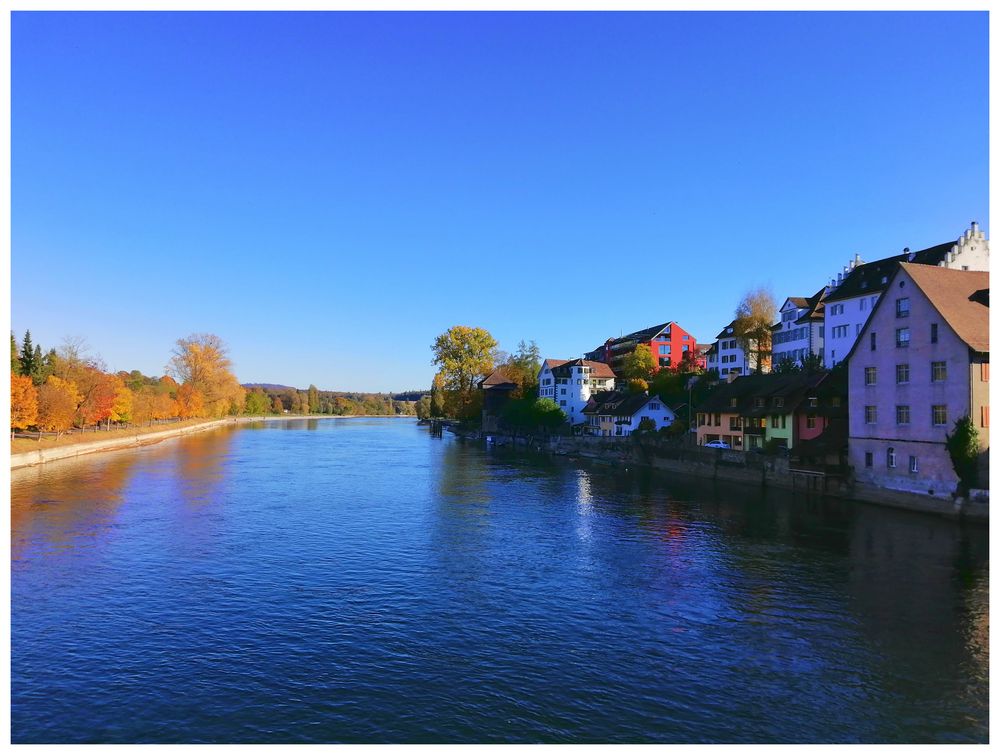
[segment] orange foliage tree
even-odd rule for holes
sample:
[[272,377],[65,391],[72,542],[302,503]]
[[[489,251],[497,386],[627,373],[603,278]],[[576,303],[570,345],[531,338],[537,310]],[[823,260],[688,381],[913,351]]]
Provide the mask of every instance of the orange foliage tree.
[[74,383],[51,375],[43,385],[38,388],[38,415],[36,424],[40,429],[45,431],[64,432],[72,426],[79,403],[83,400]]
[[30,376],[18,375],[11,373],[11,429],[24,429],[36,423],[38,410],[38,395]]
[[88,367],[79,371],[78,388],[83,397],[77,409],[77,422],[82,426],[103,422],[110,419],[116,396],[115,378],[92,367]]
[[190,383],[186,383],[178,389],[176,402],[178,415],[183,419],[205,416],[204,397],[200,390],[195,387]]
[[109,421],[119,422],[131,419],[131,414],[134,398],[133,392],[126,386],[125,381],[118,375],[112,377],[112,384],[114,391],[114,396],[109,417]]

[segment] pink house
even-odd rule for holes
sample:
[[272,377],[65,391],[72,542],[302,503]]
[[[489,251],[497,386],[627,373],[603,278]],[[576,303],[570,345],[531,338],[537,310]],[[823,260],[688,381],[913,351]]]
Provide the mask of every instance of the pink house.
[[900,262],[849,355],[849,462],[858,483],[949,498],[959,482],[944,442],[958,419],[969,415],[979,434],[981,453],[980,487],[984,487],[988,459],[989,409],[988,387],[989,367],[989,274]]

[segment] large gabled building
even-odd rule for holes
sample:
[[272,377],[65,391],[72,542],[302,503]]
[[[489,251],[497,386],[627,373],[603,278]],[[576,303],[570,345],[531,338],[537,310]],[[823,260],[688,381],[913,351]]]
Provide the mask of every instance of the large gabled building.
[[959,419],[968,415],[979,434],[981,477],[986,477],[989,441],[989,273],[965,271],[912,263],[900,263],[888,280],[872,314],[847,358],[850,400],[849,413],[849,458],[857,483],[946,497],[954,492],[959,481],[944,441]]
[[902,253],[870,263],[863,263],[858,256],[831,284],[825,299],[825,366],[831,368],[846,358],[900,263],[906,263],[968,271],[985,271],[989,269],[989,243],[978,223],[974,222],[957,241],[945,243],[915,252],[904,249]]
[[823,313],[826,287],[810,297],[788,297],[779,310],[780,321],[772,327],[772,367],[776,368],[784,359],[801,366],[809,355],[822,358],[824,346],[824,322]]

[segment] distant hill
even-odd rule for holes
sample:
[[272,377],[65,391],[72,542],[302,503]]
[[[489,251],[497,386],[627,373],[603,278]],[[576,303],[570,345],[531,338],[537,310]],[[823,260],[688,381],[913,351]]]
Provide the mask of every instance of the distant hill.
[[260,388],[264,389],[266,391],[272,391],[299,390],[294,387],[280,384],[260,383],[246,383],[241,386],[247,389]]
[[[320,389],[319,394],[329,396],[362,397],[390,395],[393,401],[417,401],[424,395],[428,394],[429,390],[414,390],[388,394],[384,393],[345,391],[329,391]],[[308,389],[279,384],[265,383],[245,383],[241,386],[249,390],[260,388],[267,392],[276,393],[283,393],[287,391],[298,392],[304,392]]]

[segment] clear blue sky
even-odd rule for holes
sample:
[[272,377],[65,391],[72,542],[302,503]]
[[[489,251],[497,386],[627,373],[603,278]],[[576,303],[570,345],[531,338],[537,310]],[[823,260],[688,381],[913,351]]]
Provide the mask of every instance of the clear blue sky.
[[47,347],[81,334],[110,367],[161,374],[175,339],[196,332],[214,332],[228,342],[239,379],[343,390],[402,390],[431,384],[431,340],[453,324],[483,326],[511,351],[519,339],[536,339],[545,356],[572,358],[619,333],[675,319],[702,341],[711,341],[748,286],[769,284],[776,297],[813,294],[856,252],[873,259],[954,239],[975,219],[988,226],[988,16],[984,13],[18,13],[12,19],[12,328]]

